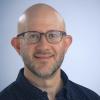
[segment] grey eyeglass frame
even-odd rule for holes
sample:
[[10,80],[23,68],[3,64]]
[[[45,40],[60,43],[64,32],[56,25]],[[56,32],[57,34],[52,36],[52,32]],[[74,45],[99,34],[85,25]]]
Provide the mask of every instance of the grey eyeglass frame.
[[[25,34],[28,33],[28,34],[31,33],[36,33],[34,32],[39,33],[40,36],[39,37],[38,41],[34,42],[34,44],[39,42],[41,38],[42,35],[45,35],[46,40],[50,43],[53,44],[55,44],[61,41],[63,37],[63,36],[67,36],[67,33],[64,31],[54,30],[50,30],[46,32],[45,33],[37,31],[29,31],[23,32],[17,35],[17,37],[23,36],[23,38]],[[49,32],[60,32],[61,38],[60,36],[60,40],[55,42],[49,40],[51,39],[48,39],[48,36],[47,36]]]

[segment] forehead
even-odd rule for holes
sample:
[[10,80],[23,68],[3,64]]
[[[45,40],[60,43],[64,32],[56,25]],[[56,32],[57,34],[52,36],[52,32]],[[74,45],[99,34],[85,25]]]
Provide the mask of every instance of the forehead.
[[54,30],[60,30],[64,31],[64,27],[65,29],[64,25],[63,18],[54,10],[48,7],[47,6],[47,10],[44,6],[44,8],[39,7],[37,8],[36,6],[36,8],[28,10],[29,11],[25,11],[27,12],[22,15],[24,16],[21,16],[18,26],[18,32],[21,33],[27,31],[35,31],[33,30],[37,31],[41,31],[45,32],[43,31]]
[[38,30],[42,31],[42,30],[46,31],[51,30],[60,30],[58,29],[62,30],[64,27],[62,23],[63,22],[61,22],[56,18],[52,16],[46,16],[44,17],[37,17],[32,19],[28,19],[26,23],[27,28],[30,30]]
[[27,31],[40,31],[45,32],[49,30],[59,30],[64,31],[65,29],[63,22],[57,19],[57,17],[50,16],[46,17],[43,17],[45,18],[41,17],[31,18],[27,18],[26,22],[25,20],[24,23],[19,25],[19,33],[21,33]]

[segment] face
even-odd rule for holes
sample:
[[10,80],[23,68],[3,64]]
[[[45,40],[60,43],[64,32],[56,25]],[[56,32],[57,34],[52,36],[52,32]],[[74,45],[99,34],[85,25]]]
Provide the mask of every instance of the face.
[[65,48],[62,46],[64,46],[62,42],[57,44],[51,44],[46,42],[48,41],[44,40],[41,40],[41,42],[36,44],[29,44],[24,41],[23,42],[21,45],[21,47],[20,54],[23,60],[26,67],[34,74],[39,77],[44,78],[49,78],[54,75],[54,73],[58,70],[62,63],[64,56],[65,52]]
[[[24,62],[25,66],[26,67],[36,76],[40,78],[49,78],[53,76],[57,71],[60,67],[64,58],[65,53],[67,49],[69,46],[70,42],[71,42],[69,37],[64,37],[60,42],[56,44],[52,44],[48,42],[44,36],[43,35],[41,39],[38,43],[32,44],[34,43],[30,43],[25,39],[20,39],[20,48],[19,52]],[[62,22],[58,20],[55,16],[50,16],[52,17],[48,18],[49,16],[44,19],[40,18],[42,17],[37,17],[34,19],[28,19],[27,25],[27,29],[25,30],[29,31],[33,31],[44,32],[44,33],[50,30],[56,30],[65,31],[64,28],[64,26]]]

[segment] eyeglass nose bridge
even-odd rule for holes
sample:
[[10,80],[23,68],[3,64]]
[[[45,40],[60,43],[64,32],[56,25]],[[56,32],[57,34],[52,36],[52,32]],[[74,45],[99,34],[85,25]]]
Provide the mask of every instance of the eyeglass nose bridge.
[[49,42],[46,34],[47,33],[41,32],[40,35],[39,43],[42,39],[43,37],[44,36],[47,42]]

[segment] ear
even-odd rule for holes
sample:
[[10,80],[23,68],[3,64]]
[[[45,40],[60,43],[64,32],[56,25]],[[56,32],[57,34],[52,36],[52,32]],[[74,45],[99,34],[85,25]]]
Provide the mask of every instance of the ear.
[[12,38],[11,43],[14,48],[15,48],[18,53],[20,53],[20,41],[17,37],[13,37],[15,38]]
[[64,40],[64,41],[65,53],[67,51],[72,42],[72,36],[68,35],[67,35]]

